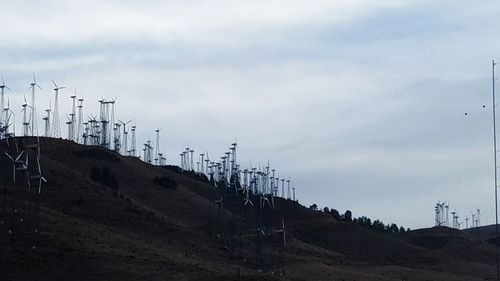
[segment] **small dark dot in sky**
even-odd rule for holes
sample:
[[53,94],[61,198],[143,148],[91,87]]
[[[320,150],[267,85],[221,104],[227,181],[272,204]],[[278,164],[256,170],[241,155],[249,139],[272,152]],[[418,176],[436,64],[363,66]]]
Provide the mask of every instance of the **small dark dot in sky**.
[[483,105],[483,108],[485,108],[485,105]]
[[468,113],[465,113],[466,117]]

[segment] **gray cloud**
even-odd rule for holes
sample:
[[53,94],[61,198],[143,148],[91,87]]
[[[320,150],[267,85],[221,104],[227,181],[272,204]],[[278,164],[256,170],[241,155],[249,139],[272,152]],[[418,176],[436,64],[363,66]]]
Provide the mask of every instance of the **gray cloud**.
[[[493,201],[489,63],[497,52],[500,13],[494,1],[483,1],[480,5],[454,1],[386,1],[382,4],[371,1],[296,1],[152,1],[143,2],[99,1],[37,1],[35,10],[33,1],[2,2],[2,21],[9,26],[1,30],[0,70],[15,93],[9,93],[14,107],[19,108],[23,94],[28,92],[31,73],[36,72],[43,88],[39,104],[47,105],[53,94],[49,82],[51,78],[86,96],[87,111],[97,112],[97,97],[118,97],[118,113],[121,119],[135,118],[142,143],[151,136],[156,125],[162,128],[162,142],[171,162],[178,163],[177,152],[188,145],[218,156],[236,136],[240,144],[242,165],[257,165],[270,161],[282,176],[291,176],[303,203],[353,210],[354,215],[367,215],[415,228],[433,225],[433,204],[438,200],[448,200],[460,212],[468,212],[477,206],[482,209],[485,224],[493,221]],[[69,112],[70,98],[62,98],[61,108]]]

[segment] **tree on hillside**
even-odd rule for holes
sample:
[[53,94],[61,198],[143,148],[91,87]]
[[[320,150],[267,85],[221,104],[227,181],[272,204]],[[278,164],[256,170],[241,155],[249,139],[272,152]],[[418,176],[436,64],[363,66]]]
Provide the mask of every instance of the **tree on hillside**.
[[377,219],[378,220],[373,221],[372,226],[373,229],[377,231],[384,232],[385,230],[385,226],[383,222]]
[[340,214],[338,210],[332,208],[331,210],[330,208],[330,212],[333,217],[338,220],[340,219]]
[[394,223],[392,223],[389,228],[389,232],[392,233],[399,233],[399,229],[398,226]]
[[345,220],[348,221],[352,221],[352,212],[349,210],[347,210],[344,215]]
[[317,204],[313,203],[315,204],[313,204],[308,208],[315,211],[318,210]]
[[324,207],[323,210],[324,213],[330,213],[330,211],[328,207]]
[[371,227],[371,219],[365,216],[361,216],[363,217],[358,218],[358,223],[363,226],[367,227]]

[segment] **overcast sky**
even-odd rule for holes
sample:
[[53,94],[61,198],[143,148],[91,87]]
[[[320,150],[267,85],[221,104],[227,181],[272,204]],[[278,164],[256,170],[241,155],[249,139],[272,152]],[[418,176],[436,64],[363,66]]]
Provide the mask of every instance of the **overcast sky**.
[[491,60],[500,56],[500,5],[495,0],[471,1],[354,1],[350,0],[154,1],[50,1],[0,0],[0,70],[12,92],[6,92],[19,119],[23,94],[29,94],[28,87],[34,72],[42,88],[37,102],[41,121],[41,112],[53,98],[51,79],[69,88],[61,94],[60,115],[70,113],[69,93],[75,90],[85,97],[85,113],[97,113],[99,97],[117,98],[118,119],[133,119],[137,126],[139,145],[153,135],[157,126],[162,129],[162,147],[166,151],[169,163],[178,164],[178,154],[186,145],[219,157],[236,137],[239,143],[241,164],[257,166],[269,161],[281,176],[290,176],[302,203],[333,207],[342,212],[349,208],[355,217],[364,215],[413,228],[432,226],[434,222],[434,205],[438,200],[450,202],[451,209],[459,212],[462,219],[477,207],[482,210],[482,224],[494,222],[494,198],[491,115]]

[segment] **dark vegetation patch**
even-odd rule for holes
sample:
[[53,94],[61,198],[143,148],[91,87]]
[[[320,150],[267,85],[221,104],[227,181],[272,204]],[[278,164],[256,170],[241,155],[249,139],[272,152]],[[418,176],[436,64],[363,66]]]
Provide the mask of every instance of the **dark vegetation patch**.
[[500,237],[492,237],[494,238],[487,239],[487,242],[494,245],[499,246],[500,246]]
[[102,168],[93,166],[91,170],[90,175],[91,180],[95,182],[100,183],[110,188],[114,191],[118,190],[119,186],[119,183],[115,175],[111,173],[109,168],[107,167],[102,167]]
[[194,171],[185,171],[180,168],[180,167],[172,165],[168,165],[166,166],[162,166],[164,169],[175,172],[179,174],[183,175],[195,180],[205,183],[214,183],[208,177],[203,174],[198,173]]
[[[338,210],[334,209],[335,208],[329,209],[328,207],[324,207],[322,211],[325,213],[332,215],[334,219],[342,221],[351,221],[355,222],[364,227],[371,230],[382,233],[393,234],[403,233],[411,230],[403,227],[398,227],[395,223],[387,224],[377,219],[372,221],[371,219],[365,216],[357,217],[359,218],[354,218],[351,211],[347,210],[344,214],[340,214]],[[317,204],[313,204],[308,208],[314,211],[319,211]]]
[[153,178],[153,182],[158,185],[164,187],[168,189],[172,189],[173,190],[177,189],[177,183],[176,181],[164,176],[160,177],[159,178],[158,176]]
[[87,157],[102,160],[107,160],[113,162],[120,162],[120,158],[114,152],[100,148],[96,147],[92,148],[88,148],[78,151],[73,152],[74,155],[81,157]]

